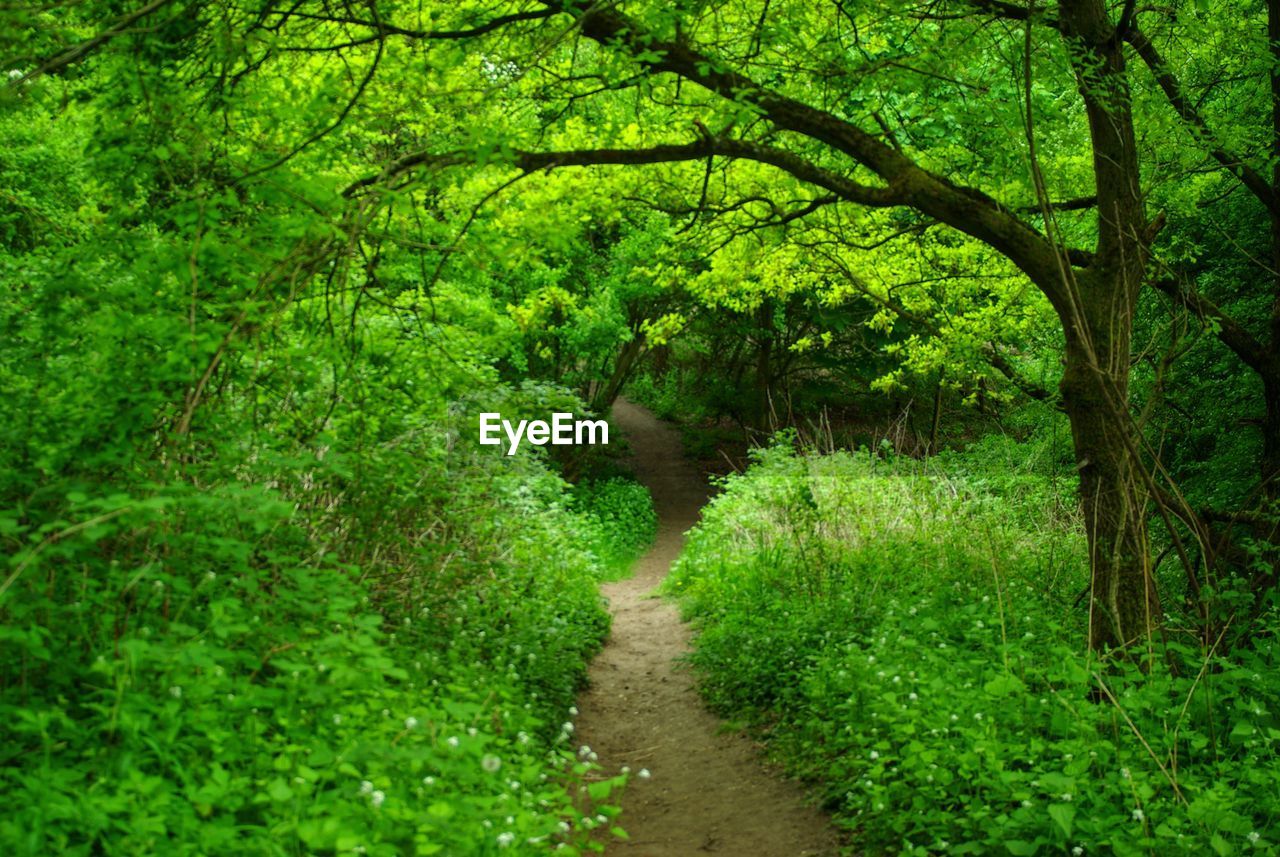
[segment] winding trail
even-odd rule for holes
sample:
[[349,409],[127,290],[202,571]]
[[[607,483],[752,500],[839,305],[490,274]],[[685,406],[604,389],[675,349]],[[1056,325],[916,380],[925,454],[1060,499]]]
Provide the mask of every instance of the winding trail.
[[824,815],[806,803],[801,788],[766,771],[751,740],[738,733],[723,734],[720,721],[702,706],[691,675],[674,661],[689,650],[690,632],[672,605],[650,594],[680,553],[685,531],[694,525],[710,491],[697,469],[683,458],[678,434],[641,407],[619,400],[613,407],[613,424],[628,436],[638,478],[651,490],[660,520],[655,545],[637,563],[632,577],[602,587],[613,614],[612,635],[589,669],[589,686],[579,699],[578,736],[596,751],[607,775],[617,773],[622,766],[652,771],[649,782],[634,779],[623,795],[621,823],[631,839],[610,844],[607,854],[629,857],[703,857],[708,854],[742,857],[828,857],[837,853],[837,839]]

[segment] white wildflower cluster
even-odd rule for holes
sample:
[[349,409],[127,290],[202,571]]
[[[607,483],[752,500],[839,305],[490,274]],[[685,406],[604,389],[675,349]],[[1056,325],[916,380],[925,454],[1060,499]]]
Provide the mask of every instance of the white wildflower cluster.
[[371,805],[374,809],[379,809],[384,802],[386,797],[384,792],[374,788],[373,783],[368,780],[362,780],[360,787],[360,794],[368,798]]

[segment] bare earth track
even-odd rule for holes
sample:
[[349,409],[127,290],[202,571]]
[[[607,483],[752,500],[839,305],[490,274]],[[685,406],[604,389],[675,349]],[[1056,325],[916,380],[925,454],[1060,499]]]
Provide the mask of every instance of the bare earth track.
[[625,766],[652,771],[650,782],[633,780],[622,799],[621,823],[631,839],[610,844],[608,854],[631,857],[705,857],[708,853],[736,857],[826,857],[836,854],[838,841],[825,816],[806,803],[800,786],[769,774],[750,740],[739,734],[722,734],[719,720],[701,706],[692,677],[674,661],[688,650],[690,633],[671,604],[650,595],[680,552],[684,532],[695,524],[709,488],[695,467],[683,459],[678,434],[640,407],[620,400],[613,408],[613,423],[628,437],[638,478],[651,490],[660,520],[655,546],[637,562],[633,577],[603,586],[613,616],[612,635],[590,668],[588,688],[579,699],[578,736],[596,752],[608,775]]

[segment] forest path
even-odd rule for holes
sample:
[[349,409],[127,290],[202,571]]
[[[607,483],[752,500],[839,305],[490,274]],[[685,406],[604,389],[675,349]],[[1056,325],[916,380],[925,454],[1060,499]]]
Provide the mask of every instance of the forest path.
[[767,772],[748,737],[720,732],[721,722],[701,705],[691,674],[674,660],[688,651],[691,633],[672,604],[651,594],[680,552],[686,530],[692,527],[709,495],[708,485],[695,466],[683,458],[679,434],[640,406],[620,400],[613,407],[613,424],[625,434],[632,448],[637,477],[651,490],[660,521],[655,545],[637,562],[632,577],[603,586],[613,617],[611,637],[590,667],[589,686],[579,699],[578,737],[597,752],[607,775],[616,774],[623,765],[652,771],[650,782],[634,779],[623,795],[621,823],[631,838],[610,844],[607,854],[635,857],[703,857],[709,853],[735,857],[826,857],[837,853],[837,838],[823,814],[806,804],[801,787]]

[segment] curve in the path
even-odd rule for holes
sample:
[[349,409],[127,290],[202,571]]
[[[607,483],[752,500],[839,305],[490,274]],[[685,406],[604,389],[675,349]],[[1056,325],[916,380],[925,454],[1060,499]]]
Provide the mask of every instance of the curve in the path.
[[579,700],[578,735],[597,752],[606,774],[615,774],[624,766],[652,771],[650,781],[633,780],[622,797],[622,824],[631,838],[610,844],[608,854],[631,857],[705,857],[708,853],[736,857],[826,857],[837,853],[837,840],[825,816],[807,804],[799,785],[774,776],[763,766],[754,745],[744,735],[723,733],[720,721],[702,707],[691,676],[675,660],[688,651],[690,634],[673,606],[651,594],[680,552],[685,532],[695,524],[709,489],[696,468],[683,459],[678,433],[638,406],[621,400],[613,408],[613,424],[625,434],[633,451],[637,476],[651,490],[660,520],[655,546],[637,562],[633,577],[603,586],[613,617],[611,637],[590,668],[589,686]]

